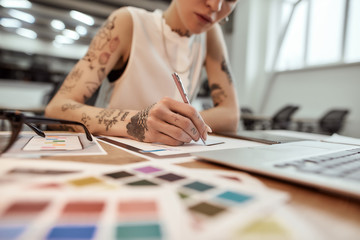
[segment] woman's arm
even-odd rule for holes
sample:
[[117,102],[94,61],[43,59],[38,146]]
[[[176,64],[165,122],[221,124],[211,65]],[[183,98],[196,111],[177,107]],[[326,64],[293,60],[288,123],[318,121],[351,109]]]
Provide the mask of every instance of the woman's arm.
[[214,132],[229,131],[236,131],[238,127],[240,114],[239,107],[230,67],[226,46],[220,26],[217,24],[207,32],[207,45],[206,68],[210,90],[211,96],[214,104],[213,108],[200,112],[204,120],[212,129]]
[[[119,61],[119,59],[127,59],[129,54],[129,50],[131,46],[132,30],[132,20],[128,11],[123,8],[112,13],[93,39],[85,56],[80,59],[68,75],[59,90],[54,97],[49,103],[45,111],[46,116],[83,122],[89,129],[93,133],[103,133],[109,131],[112,125],[105,120],[111,117],[115,117],[119,114],[112,111],[85,105],[86,100],[90,98],[99,87],[107,75]],[[126,118],[123,112],[118,120]]]
[[105,77],[113,68],[125,63],[129,57],[131,47],[133,23],[130,13],[125,9],[119,9],[109,16],[107,21],[97,34],[92,41],[86,54],[75,66],[66,78],[58,92],[50,102],[46,108],[45,115],[51,117],[83,122],[93,134],[100,134],[127,137],[141,141],[148,142],[157,142],[172,145],[179,145],[192,140],[199,140],[201,134],[206,140],[207,132],[207,127],[201,118],[200,114],[190,105],[167,98],[164,98],[157,103],[149,103],[149,107],[142,110],[116,109],[107,109],[90,106],[85,104],[86,100],[93,95],[102,82]]

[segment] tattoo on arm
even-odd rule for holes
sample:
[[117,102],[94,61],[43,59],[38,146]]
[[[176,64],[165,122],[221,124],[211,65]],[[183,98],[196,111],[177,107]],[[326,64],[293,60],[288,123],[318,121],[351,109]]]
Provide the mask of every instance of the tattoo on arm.
[[89,81],[85,82],[86,87],[88,91],[88,93],[83,96],[84,98],[84,102],[86,102],[86,100],[90,98],[99,87],[99,83],[95,82],[94,82]]
[[232,84],[233,82],[229,66],[227,65],[229,64],[227,64],[225,59],[223,59],[223,61],[221,63],[221,70],[226,73],[226,74],[228,78],[229,83]]
[[101,67],[103,68],[98,69],[97,73],[98,77],[98,80],[101,81],[104,79],[106,74],[105,73],[105,67]]
[[91,126],[88,124],[88,120],[89,122],[91,120],[90,116],[85,113],[83,113],[81,118],[81,122],[87,127]]
[[126,118],[129,113],[130,112],[125,112],[121,118],[121,121],[125,121]]
[[96,118],[98,118],[98,123],[100,124],[104,124],[105,128],[106,126],[106,131],[107,131],[119,121],[118,119],[123,112],[122,110],[121,110],[116,113],[116,110],[112,109],[105,109],[101,111],[100,111]]
[[106,21],[104,25],[99,31],[96,35],[93,42],[91,43],[90,48],[94,50],[103,50],[107,43],[110,42],[112,34],[111,35],[111,31],[115,28],[115,21],[116,17]]
[[223,102],[224,98],[228,97],[227,96],[223,90],[220,86],[219,84],[212,84],[210,87],[211,95],[213,99],[215,107],[219,105]]
[[72,71],[70,73],[66,79],[66,82],[64,82],[59,91],[60,92],[64,93],[66,92],[68,93],[72,91],[72,90],[76,85],[76,84],[82,76],[84,71],[77,67]]
[[93,64],[97,57],[95,53],[91,50],[91,45],[88,51],[84,57],[82,59],[85,61],[89,62],[89,66],[90,70],[93,70],[94,68]]
[[72,104],[68,103],[63,105],[62,106],[61,108],[63,112],[64,112],[70,109],[70,110],[74,110],[82,107],[85,105],[79,103],[77,104]]
[[148,131],[147,124],[147,120],[149,113],[150,109],[154,106],[154,104],[139,112],[131,118],[130,122],[127,125],[127,132],[129,135],[134,137],[140,141],[143,142],[145,138],[145,131]]
[[102,52],[99,57],[99,63],[102,65],[108,64],[107,63],[110,57],[110,54],[106,52]]
[[76,127],[75,126],[65,125],[57,125],[55,126],[51,126],[51,129],[61,131],[77,132],[76,129]]

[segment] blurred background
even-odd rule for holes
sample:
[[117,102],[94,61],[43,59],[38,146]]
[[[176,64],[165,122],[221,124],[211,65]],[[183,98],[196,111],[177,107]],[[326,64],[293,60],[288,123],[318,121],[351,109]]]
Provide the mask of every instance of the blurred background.
[[[222,25],[228,47],[232,70],[239,99],[243,114],[241,127],[245,129],[289,129],[298,131],[315,132],[330,134],[335,133],[360,138],[360,43],[360,0],[238,0],[238,4],[227,23]],[[0,108],[21,109],[41,115],[45,106],[78,59],[83,57],[92,38],[110,13],[116,9],[125,6],[141,7],[152,11],[156,9],[165,9],[172,0],[63,0],[59,1],[39,0],[0,0]],[[193,104],[201,110],[210,107],[209,92],[204,83],[198,97]],[[201,79],[206,83],[206,73]],[[285,123],[276,124],[279,119]],[[296,107],[289,110],[289,106]]]

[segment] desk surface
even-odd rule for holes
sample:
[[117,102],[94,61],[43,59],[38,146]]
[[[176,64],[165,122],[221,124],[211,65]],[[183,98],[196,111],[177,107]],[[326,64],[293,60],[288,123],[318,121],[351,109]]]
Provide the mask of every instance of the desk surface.
[[[324,239],[359,239],[360,233],[360,202],[352,199],[333,195],[312,189],[257,175],[252,175],[264,183],[268,187],[284,191],[290,194],[291,198],[288,204],[289,207],[312,226],[319,230],[324,235]],[[108,153],[108,155],[94,156],[72,156],[70,160],[69,157],[46,157],[48,159],[97,163],[110,164],[125,164],[148,160],[102,142],[99,142]],[[202,161],[194,161],[183,163],[178,165],[191,168],[218,169],[224,169],[232,171],[228,168]]]

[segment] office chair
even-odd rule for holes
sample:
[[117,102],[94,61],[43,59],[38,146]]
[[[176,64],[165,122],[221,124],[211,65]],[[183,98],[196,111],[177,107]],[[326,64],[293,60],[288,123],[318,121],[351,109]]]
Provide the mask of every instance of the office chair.
[[[253,130],[255,129],[255,125],[256,121],[252,119],[246,118],[242,118],[243,125],[245,130]],[[250,116],[253,115],[253,111],[248,107],[241,107],[240,110],[241,111],[241,115],[246,115]]]
[[321,117],[318,124],[321,132],[327,134],[331,134],[339,132],[342,128],[343,127],[346,116],[350,113],[350,111],[346,109],[334,109],[330,110]]
[[286,105],[286,106],[282,108],[274,114],[274,115],[271,120],[271,129],[289,129],[290,127],[291,122],[291,118],[295,112],[299,109],[299,106],[295,105]]

